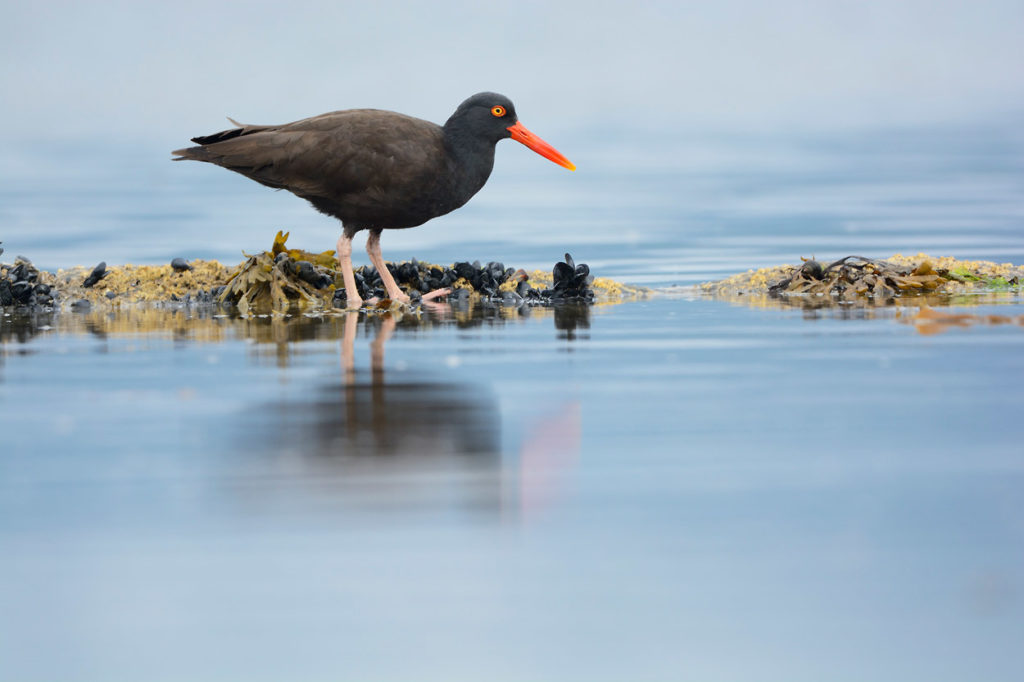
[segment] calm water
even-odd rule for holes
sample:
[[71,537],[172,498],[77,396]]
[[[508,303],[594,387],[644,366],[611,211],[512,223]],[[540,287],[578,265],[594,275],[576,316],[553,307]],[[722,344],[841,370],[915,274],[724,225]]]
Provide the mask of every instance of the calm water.
[[[506,144],[488,189],[462,211],[421,229],[384,237],[385,255],[443,260],[500,258],[510,265],[547,267],[567,250],[599,274],[665,288],[649,300],[582,310],[438,311],[399,320],[350,316],[240,320],[199,311],[70,314],[0,320],[0,680],[909,680],[1013,680],[1024,663],[1024,490],[1023,443],[1024,326],[984,324],[927,335],[906,320],[911,310],[754,309],[698,297],[678,286],[799,257],[886,256],[899,250],[1024,263],[1024,145],[1018,133],[995,129],[894,133],[813,139],[658,139],[638,132],[620,143],[551,140],[582,168],[575,176]],[[6,156],[0,220],[6,259],[22,252],[44,267],[212,256],[234,263],[239,250],[264,248],[278,228],[291,229],[295,246],[328,249],[337,229],[293,198],[199,166],[155,164],[136,149],[84,177],[85,148]],[[1021,316],[1020,294],[957,302],[954,312]],[[42,180],[57,168],[66,174],[57,196]]]

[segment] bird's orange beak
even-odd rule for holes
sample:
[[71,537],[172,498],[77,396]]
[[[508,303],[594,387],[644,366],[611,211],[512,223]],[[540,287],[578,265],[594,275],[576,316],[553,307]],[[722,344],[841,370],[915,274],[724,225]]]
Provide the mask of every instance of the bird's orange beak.
[[518,121],[515,124],[507,128],[511,135],[512,139],[523,144],[540,155],[572,171],[576,170],[575,165],[549,144],[531,132]]

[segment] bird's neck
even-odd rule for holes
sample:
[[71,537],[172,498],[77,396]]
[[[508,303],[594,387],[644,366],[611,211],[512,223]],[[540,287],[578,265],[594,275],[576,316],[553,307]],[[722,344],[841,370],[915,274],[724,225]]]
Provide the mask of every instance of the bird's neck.
[[464,129],[457,120],[449,120],[444,127],[444,141],[459,192],[467,194],[466,200],[480,189],[486,182],[493,168],[496,143]]

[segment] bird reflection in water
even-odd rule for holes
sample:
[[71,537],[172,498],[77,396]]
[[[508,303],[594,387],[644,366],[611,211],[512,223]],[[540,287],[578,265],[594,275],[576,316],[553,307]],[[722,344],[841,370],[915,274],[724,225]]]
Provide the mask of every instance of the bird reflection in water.
[[[299,485],[279,487],[276,493],[288,495],[292,504],[353,507],[364,510],[407,508],[497,513],[501,507],[501,418],[490,386],[450,380],[446,377],[409,369],[385,371],[385,347],[399,323],[391,314],[368,315],[352,312],[343,315],[341,327],[341,374],[316,388],[312,399],[284,401],[266,412],[273,415],[272,423],[256,428],[259,449],[273,453],[277,472],[290,474],[288,480]],[[357,338],[371,332],[369,368],[357,361]]]
[[[409,327],[459,325],[468,323],[445,306],[436,303],[417,325],[407,318],[350,312],[341,319],[340,377],[319,387],[312,401],[287,401],[265,412],[274,415],[273,422],[256,429],[261,434],[273,433],[270,443],[256,436],[277,455],[277,465],[300,476],[295,481],[331,496],[332,503],[368,509],[381,508],[452,509],[492,514],[506,521],[533,520],[556,504],[579,457],[581,426],[580,406],[576,399],[550,403],[517,427],[516,420],[503,420],[518,446],[502,455],[502,417],[491,383],[459,381],[450,372],[388,368],[384,358],[388,341]],[[558,332],[561,337],[578,329],[585,318],[577,314],[558,318],[566,326]],[[504,324],[499,316],[488,316],[477,323]]]
[[369,381],[356,369],[355,342],[360,319],[359,312],[345,314],[341,352],[343,380],[339,396],[341,410],[336,420],[321,425],[321,437],[329,452],[383,455],[387,456],[444,454],[488,458],[500,454],[500,423],[494,398],[488,388],[463,383],[425,380],[405,371],[399,379],[386,380],[384,365],[385,345],[394,333],[398,321],[390,313],[378,318],[380,325],[370,345]]

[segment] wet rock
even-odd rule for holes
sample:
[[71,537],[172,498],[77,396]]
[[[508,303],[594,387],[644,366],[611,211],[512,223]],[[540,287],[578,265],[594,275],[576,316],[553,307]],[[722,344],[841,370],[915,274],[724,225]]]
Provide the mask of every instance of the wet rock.
[[808,260],[800,267],[800,274],[804,277],[811,279],[820,280],[823,276],[823,268],[821,264],[814,260]]
[[9,306],[14,304],[14,298],[10,281],[7,279],[0,279],[0,307]]
[[552,270],[553,284],[552,289],[542,292],[542,297],[547,298],[554,302],[572,301],[593,302],[595,293],[589,288],[593,280],[589,268],[586,264],[576,265],[570,254],[566,253],[564,262],[556,263]]
[[575,273],[574,271],[574,267],[564,262],[559,262],[555,264],[552,272],[553,276],[553,280],[556,288],[560,286],[565,286],[570,283]]
[[320,280],[320,276],[311,263],[307,261],[298,261],[294,263],[294,271],[297,276],[304,281],[315,286]]
[[90,301],[86,299],[77,299],[71,303],[72,310],[83,311],[91,309],[92,305]]
[[82,286],[86,288],[92,287],[106,276],[106,262],[100,262],[92,271],[88,277],[83,281]]
[[16,260],[16,264],[10,271],[8,277],[13,282],[35,282],[38,278],[38,272],[28,260],[18,255]]
[[174,271],[179,272],[190,271],[194,269],[187,261],[183,258],[178,257],[173,259],[170,264]]
[[464,278],[471,281],[478,271],[468,262],[458,262],[451,266],[457,277]]
[[420,281],[419,271],[415,262],[407,262],[401,264],[398,268],[396,279],[399,283],[416,284]]
[[29,304],[33,291],[33,286],[31,282],[23,280],[14,282],[11,286],[11,292],[16,304]]

